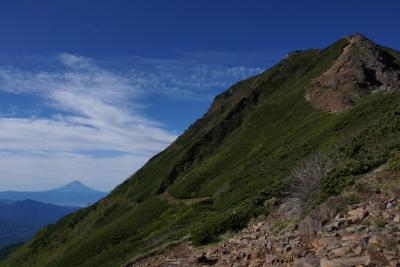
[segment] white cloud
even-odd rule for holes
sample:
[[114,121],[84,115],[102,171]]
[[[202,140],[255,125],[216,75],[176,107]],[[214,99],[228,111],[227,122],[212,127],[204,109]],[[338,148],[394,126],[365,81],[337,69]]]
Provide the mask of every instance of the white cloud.
[[151,60],[147,61],[142,58],[117,69],[95,60],[68,54],[62,54],[54,60],[56,68],[43,70],[24,70],[18,67],[0,66],[0,90],[17,95],[32,95],[43,100],[52,112],[43,117],[0,116],[0,190],[13,189],[25,190],[29,189],[34,190],[59,186],[72,180],[79,180],[98,189],[111,189],[143,164],[149,157],[163,149],[176,138],[176,134],[164,129],[162,124],[143,115],[141,96],[148,94],[163,94],[175,97],[190,97],[208,94],[210,89],[222,89],[232,82],[253,74],[260,70],[241,67],[228,67],[197,64],[181,61]]

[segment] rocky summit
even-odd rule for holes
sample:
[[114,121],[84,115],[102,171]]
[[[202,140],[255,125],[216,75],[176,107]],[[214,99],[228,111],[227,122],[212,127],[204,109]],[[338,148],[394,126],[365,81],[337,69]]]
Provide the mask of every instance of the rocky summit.
[[151,159],[139,170],[104,198],[89,207],[82,209],[39,231],[32,240],[12,253],[0,266],[58,267],[127,266],[347,266],[399,266],[400,138],[400,52],[377,44],[360,34],[354,34],[340,39],[325,48],[300,50],[290,54],[273,67],[255,76],[239,82],[217,96],[206,114],[195,122],[166,149]]
[[361,97],[366,94],[375,93],[379,91],[394,91],[400,89],[400,72],[399,57],[388,52],[386,48],[380,46],[374,43],[361,34],[357,34],[346,37],[347,42],[343,49],[341,54],[330,68],[319,76],[314,79],[314,84],[310,90],[308,96],[314,105],[322,109],[335,112],[340,111],[351,106]]

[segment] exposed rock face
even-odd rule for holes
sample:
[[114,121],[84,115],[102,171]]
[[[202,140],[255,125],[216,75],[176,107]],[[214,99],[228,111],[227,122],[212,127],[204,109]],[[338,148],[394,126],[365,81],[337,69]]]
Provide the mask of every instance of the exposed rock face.
[[349,43],[343,48],[343,52],[329,69],[321,75],[314,79],[314,84],[308,93],[308,98],[318,108],[334,112],[341,111],[353,105],[358,98],[364,95],[382,90],[390,92],[400,89],[400,67],[399,60],[396,56],[391,54],[381,47],[360,34],[347,37]]

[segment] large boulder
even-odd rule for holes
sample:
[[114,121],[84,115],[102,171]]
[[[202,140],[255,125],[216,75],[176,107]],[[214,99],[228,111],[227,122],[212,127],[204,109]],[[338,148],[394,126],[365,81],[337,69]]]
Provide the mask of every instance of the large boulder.
[[322,231],[322,224],[321,220],[314,218],[310,216],[306,216],[298,225],[299,235],[302,241],[305,242],[311,243],[318,235],[318,233]]

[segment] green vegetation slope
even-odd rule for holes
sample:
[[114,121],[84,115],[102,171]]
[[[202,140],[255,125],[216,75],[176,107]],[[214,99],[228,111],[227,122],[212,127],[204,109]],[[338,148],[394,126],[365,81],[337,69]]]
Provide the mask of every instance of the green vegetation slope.
[[[358,176],[379,166],[391,158],[400,147],[399,133],[400,129],[400,94],[395,90],[360,91],[368,86],[345,92],[352,97],[352,107],[336,113],[318,109],[306,99],[307,93],[315,84],[315,78],[319,77],[333,66],[350,42],[347,37],[322,50],[313,49],[292,54],[264,73],[240,82],[216,97],[208,112],[165,150],[154,157],[106,198],[92,206],[81,210],[38,232],[35,238],[11,255],[1,266],[120,266],[180,240],[188,239],[199,245],[216,241],[224,232],[243,228],[251,218],[269,211],[264,204],[268,199],[281,197],[285,187],[290,182],[288,178],[291,170],[298,162],[317,153],[324,154],[335,159],[335,165],[325,179],[315,202],[321,201],[330,195],[339,193],[342,189],[356,180]],[[397,52],[376,45],[377,52],[384,51],[390,62],[386,67],[396,69],[400,66]],[[317,90],[332,90],[322,87]],[[361,68],[363,64],[355,64]]]

